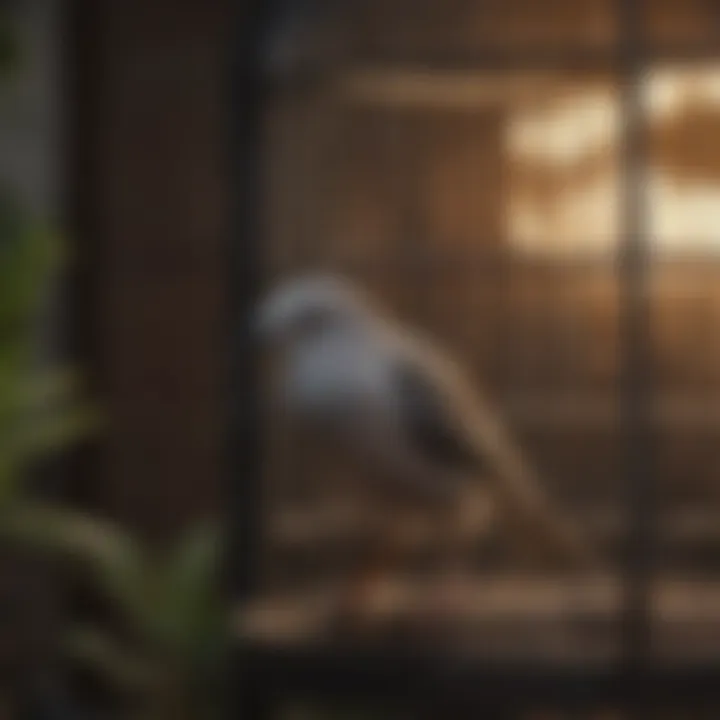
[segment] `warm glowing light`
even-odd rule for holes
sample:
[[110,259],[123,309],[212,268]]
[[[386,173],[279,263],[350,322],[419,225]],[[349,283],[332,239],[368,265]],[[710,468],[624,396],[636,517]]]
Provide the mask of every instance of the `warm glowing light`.
[[[510,121],[507,133],[507,149],[515,184],[511,182],[507,218],[508,234],[514,247],[524,252],[539,253],[608,253],[615,248],[619,236],[620,178],[616,160],[619,147],[621,123],[619,100],[609,91],[582,91],[549,107],[524,109]],[[692,181],[666,167],[657,167],[651,159],[647,174],[646,195],[649,234],[655,250],[662,252],[720,252],[720,169],[717,183]],[[666,122],[687,109],[690,104],[720,107],[720,70],[658,71],[648,74],[645,100],[652,124]],[[533,182],[522,182],[525,173],[532,176]]]
[[720,105],[720,71],[712,69],[695,69],[690,71],[655,70],[649,74],[645,88],[645,99],[646,105],[654,120],[665,120],[683,111],[689,103],[698,102],[708,105]]
[[682,184],[672,183],[665,174],[655,173],[648,179],[648,200],[652,211],[649,217],[649,231],[657,250],[668,251],[680,250],[720,252],[720,185]]
[[549,110],[522,114],[511,121],[508,133],[509,151],[529,161],[533,159],[552,162],[561,165],[569,165],[576,162],[589,152],[594,152],[606,145],[616,123],[617,108],[608,93],[598,93],[572,98]]

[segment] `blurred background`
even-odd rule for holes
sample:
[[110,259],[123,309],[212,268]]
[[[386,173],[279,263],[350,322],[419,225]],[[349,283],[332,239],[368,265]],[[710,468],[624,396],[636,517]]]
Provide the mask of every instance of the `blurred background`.
[[[682,668],[713,667],[720,654],[720,147],[716,139],[720,110],[720,9],[713,0],[368,0],[284,2],[274,5],[259,56],[264,92],[243,102],[243,73],[232,65],[239,37],[253,38],[250,9],[226,0],[8,0],[0,5],[0,532],[6,539],[2,553],[2,707],[6,717],[208,717],[221,711],[220,662],[228,641],[242,640],[270,665],[290,647],[322,657],[345,642],[324,623],[338,579],[372,529],[378,501],[355,497],[339,479],[353,473],[299,447],[279,417],[257,413],[263,432],[261,477],[255,477],[253,433],[238,434],[235,467],[227,468],[229,342],[228,305],[237,295],[227,261],[236,247],[238,284],[256,275],[258,288],[303,269],[338,269],[365,283],[401,318],[412,322],[454,351],[494,403],[561,507],[581,522],[610,563],[602,575],[561,574],[524,556],[502,532],[479,544],[462,622],[463,650],[484,663],[528,662],[573,667],[607,667],[622,658],[629,637],[642,659]],[[219,516],[225,521],[228,492],[259,483],[258,503],[238,508],[237,522],[258,526],[260,562],[234,557],[258,569],[230,632],[223,623],[216,580]],[[371,639],[389,659],[409,642],[396,623],[412,603],[413,567],[392,586],[393,622]],[[252,111],[260,125],[257,174],[238,183],[236,144]],[[358,716],[351,706],[324,714],[278,702],[280,717],[386,717],[382,703]],[[531,700],[468,712],[468,717],[542,717]],[[234,212],[248,183],[256,188],[259,233],[250,233]],[[455,699],[430,710],[408,697],[408,717],[462,716]],[[256,377],[235,378],[233,402],[255,410]],[[670,717],[697,717],[683,704]]]

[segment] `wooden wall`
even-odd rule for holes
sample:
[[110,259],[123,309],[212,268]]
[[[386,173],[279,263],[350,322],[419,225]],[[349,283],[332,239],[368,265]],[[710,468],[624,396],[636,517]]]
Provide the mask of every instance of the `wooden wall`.
[[231,4],[220,0],[162,3],[143,0],[106,0],[79,3],[74,12],[74,109],[72,148],[75,190],[72,217],[80,262],[75,312],[80,351],[88,361],[95,393],[110,423],[84,472],[79,498],[160,537],[218,506],[224,421],[222,397],[224,332],[225,249],[229,231],[228,94],[228,61]]

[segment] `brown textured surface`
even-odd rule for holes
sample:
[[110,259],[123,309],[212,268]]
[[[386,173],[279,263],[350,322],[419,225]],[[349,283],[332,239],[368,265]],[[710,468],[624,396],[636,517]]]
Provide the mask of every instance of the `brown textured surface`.
[[101,443],[94,472],[102,480],[89,485],[90,502],[152,534],[164,536],[218,505],[221,447],[224,417],[221,401],[225,255],[228,226],[228,184],[225,74],[230,7],[225,1],[162,3],[120,0],[97,4],[87,31],[93,40],[83,71],[85,104],[78,111],[92,134],[78,140],[86,163],[78,168],[84,210],[94,221],[82,223],[88,256],[95,258],[92,306],[80,310],[89,319],[90,351],[100,404],[110,420],[109,432]]
[[[618,650],[618,614],[621,596],[619,583],[609,578],[552,580],[528,577],[496,577],[477,577],[462,599],[459,612],[450,621],[462,634],[455,638],[454,649],[495,657],[612,660]],[[655,616],[655,651],[658,658],[684,661],[716,658],[720,637],[720,584],[678,580],[658,582],[654,596]],[[328,644],[357,641],[353,636],[334,633],[330,624],[336,595],[332,584],[291,595],[261,598],[235,615],[235,626],[237,634],[271,646],[297,642]],[[438,641],[432,634],[449,621],[419,614],[420,585],[407,577],[388,585],[387,601],[375,611],[375,633],[367,633],[363,639],[377,642]],[[400,641],[397,630],[404,626],[405,630]]]

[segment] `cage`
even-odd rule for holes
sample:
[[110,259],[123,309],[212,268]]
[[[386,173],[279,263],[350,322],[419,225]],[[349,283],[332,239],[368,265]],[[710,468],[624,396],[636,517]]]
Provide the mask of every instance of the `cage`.
[[[411,643],[389,630],[366,643],[337,636],[322,624],[337,574],[369,531],[366,519],[382,511],[373,501],[363,504],[337,478],[348,473],[294,443],[280,419],[265,414],[262,371],[249,339],[234,326],[235,411],[232,426],[237,626],[242,708],[248,716],[282,717],[284,703],[307,699],[366,703],[408,717],[629,717],[652,708],[657,717],[689,717],[720,704],[720,563],[716,497],[719,368],[717,271],[720,231],[716,227],[720,170],[712,137],[720,108],[720,15],[713,2],[668,0],[414,0],[258,3],[255,15],[243,13],[235,72],[239,233],[233,270],[235,323],[243,323],[261,288],[276,279],[307,269],[332,268],[363,282],[402,319],[428,332],[457,356],[488,395],[562,511],[577,519],[607,560],[607,572],[560,573],[524,555],[502,531],[477,547],[462,625],[462,653]],[[401,575],[397,615],[413,595]]]

